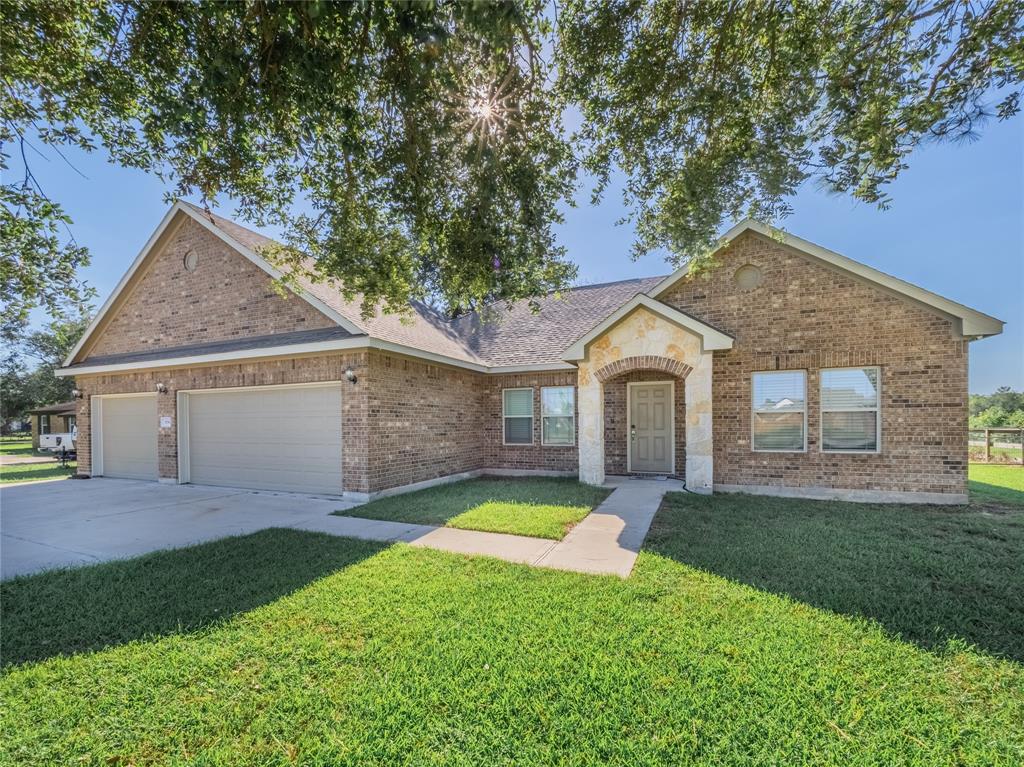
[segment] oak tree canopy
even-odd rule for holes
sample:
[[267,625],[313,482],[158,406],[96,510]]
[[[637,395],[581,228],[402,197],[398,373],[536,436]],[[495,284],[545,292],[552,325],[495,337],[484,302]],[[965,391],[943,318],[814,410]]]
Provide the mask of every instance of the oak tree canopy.
[[827,2],[662,0],[473,2],[151,2],[144,0],[3,1],[0,5],[2,188],[0,267],[4,293],[3,330],[16,332],[32,307],[80,299],[76,272],[89,255],[67,235],[59,190],[41,189],[31,172],[34,153],[73,147],[104,152],[115,163],[159,174],[173,197],[197,197],[210,206],[231,197],[241,220],[283,228],[286,245],[309,256],[317,275],[336,277],[369,308],[381,303],[396,309],[419,297],[457,312],[488,301],[527,298],[568,286],[576,272],[554,235],[562,207],[573,200],[583,170],[596,179],[595,197],[620,173],[636,234],[633,255],[663,248],[675,266],[708,252],[723,224],[747,215],[779,222],[799,184],[815,176],[829,189],[886,206],[886,189],[921,143],[974,136],[989,116],[1005,120],[1018,112],[1024,74],[1024,4],[1020,0]]

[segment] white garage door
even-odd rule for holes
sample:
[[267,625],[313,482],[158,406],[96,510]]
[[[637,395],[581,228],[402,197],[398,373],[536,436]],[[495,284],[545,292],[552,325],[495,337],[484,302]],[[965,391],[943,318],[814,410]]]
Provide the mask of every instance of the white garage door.
[[99,399],[100,440],[101,450],[99,472],[102,476],[153,480],[157,478],[157,398],[155,394],[105,397]]
[[291,387],[257,387],[214,392],[191,392],[186,395],[189,481],[193,483],[247,488],[340,494],[342,490],[342,417],[340,384]]

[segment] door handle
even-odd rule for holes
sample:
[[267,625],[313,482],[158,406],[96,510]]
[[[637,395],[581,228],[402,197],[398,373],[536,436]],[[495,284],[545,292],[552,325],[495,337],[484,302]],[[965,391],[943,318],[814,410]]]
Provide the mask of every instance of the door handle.
[[636,441],[636,429],[635,425],[631,425],[631,429],[630,434],[631,441]]

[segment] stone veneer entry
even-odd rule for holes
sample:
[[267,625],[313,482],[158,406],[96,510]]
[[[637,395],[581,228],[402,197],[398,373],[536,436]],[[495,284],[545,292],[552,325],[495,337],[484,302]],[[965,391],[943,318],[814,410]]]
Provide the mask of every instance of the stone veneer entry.
[[701,336],[682,328],[643,307],[639,308],[590,343],[587,358],[578,363],[579,463],[581,481],[601,485],[605,480],[604,405],[603,383],[611,377],[635,370],[659,370],[684,379],[686,411],[685,433],[686,453],[685,465],[687,487],[694,492],[711,493],[713,485],[712,395],[712,351],[703,351]]

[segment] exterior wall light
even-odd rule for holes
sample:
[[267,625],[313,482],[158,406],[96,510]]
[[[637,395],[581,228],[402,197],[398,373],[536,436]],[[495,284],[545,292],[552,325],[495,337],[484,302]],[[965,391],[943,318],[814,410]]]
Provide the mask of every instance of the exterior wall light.
[[159,381],[156,385],[156,391],[162,394],[167,393],[168,389],[166,385]]
[[71,394],[74,399],[82,399],[84,393],[80,389],[74,388],[76,389],[72,389]]
[[347,368],[344,372],[345,379],[354,384],[356,383],[358,379],[355,373],[351,368]]

